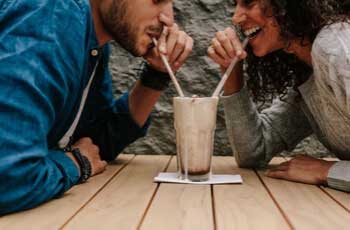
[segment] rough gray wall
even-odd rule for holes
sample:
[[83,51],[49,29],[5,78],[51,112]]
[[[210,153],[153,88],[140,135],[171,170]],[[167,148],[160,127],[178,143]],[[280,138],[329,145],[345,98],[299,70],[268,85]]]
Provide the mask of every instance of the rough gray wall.
[[[224,29],[231,24],[231,16],[233,12],[232,0],[194,0],[188,1],[182,0],[178,0],[174,2],[174,8],[176,20],[180,27],[194,38],[195,43],[193,52],[186,63],[177,74],[180,83],[183,88],[186,95],[210,96],[220,80],[218,66],[210,60],[206,55],[206,50],[216,31]],[[164,92],[153,113],[153,121],[148,134],[146,138],[141,139],[130,146],[124,151],[128,153],[147,154],[173,154],[177,151],[174,142],[175,138],[173,124],[172,97],[177,95],[172,84],[169,89]],[[131,56],[116,44],[113,44],[113,50],[110,65],[116,97],[124,91],[131,88],[136,79],[136,70],[142,60]],[[229,155],[233,153],[229,145],[225,128],[223,108],[220,104],[217,119],[217,127],[215,141],[215,148],[214,153],[217,155]],[[312,140],[308,140],[297,148],[298,153],[304,151],[312,154],[320,152],[326,155],[325,151],[320,144]]]

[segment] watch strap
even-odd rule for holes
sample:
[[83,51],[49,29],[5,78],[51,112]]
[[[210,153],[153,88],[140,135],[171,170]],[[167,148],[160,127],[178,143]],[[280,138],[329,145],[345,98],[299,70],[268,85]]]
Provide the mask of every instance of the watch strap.
[[168,73],[166,73],[156,70],[151,66],[148,63],[144,62],[142,69],[141,67],[140,78],[141,84],[146,87],[159,91],[162,91],[168,88],[171,79]]
[[92,172],[91,164],[87,157],[81,154],[80,149],[78,148],[74,148],[70,151],[78,163],[80,167],[80,177],[78,181],[78,184],[86,182],[90,177]]

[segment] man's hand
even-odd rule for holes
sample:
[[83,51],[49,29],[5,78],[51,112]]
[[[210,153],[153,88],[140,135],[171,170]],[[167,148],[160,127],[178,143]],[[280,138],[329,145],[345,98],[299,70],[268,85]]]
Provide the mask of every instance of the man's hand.
[[165,26],[161,35],[158,41],[158,47],[155,47],[144,57],[153,68],[159,71],[166,72],[167,71],[160,57],[160,53],[164,55],[168,58],[170,64],[173,70],[176,71],[181,67],[192,51],[193,47],[193,39],[183,31],[181,31],[176,23],[175,23],[170,27]]
[[266,175],[270,177],[281,179],[304,183],[318,185],[327,185],[327,177],[330,167],[336,162],[322,160],[312,157],[304,155],[297,155],[295,158],[289,161],[282,163],[276,167],[267,171]]
[[[91,139],[92,138],[85,137],[80,139],[73,145],[72,144],[72,148],[79,148],[81,154],[87,157],[91,164],[91,168],[92,172],[91,171],[91,176],[93,176],[100,173],[104,171],[107,165],[107,161],[102,161],[99,154],[99,150],[98,146],[94,145]],[[66,153],[74,162],[80,170],[80,167],[71,153]]]

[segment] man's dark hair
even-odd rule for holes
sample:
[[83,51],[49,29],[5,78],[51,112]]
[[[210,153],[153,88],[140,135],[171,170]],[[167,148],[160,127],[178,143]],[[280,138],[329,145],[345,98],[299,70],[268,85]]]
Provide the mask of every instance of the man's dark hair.
[[[266,13],[267,16],[275,17],[277,23],[281,31],[281,36],[283,40],[300,39],[302,44],[306,40],[313,42],[319,32],[323,27],[336,22],[345,21],[350,22],[350,0],[257,0],[264,1],[262,5],[271,4],[272,8],[272,14]],[[277,96],[283,98],[287,91],[287,87],[293,87],[294,89],[306,81],[312,72],[312,68],[292,54],[289,54],[281,50],[274,52],[263,57],[256,57],[253,53],[250,47],[247,47],[248,57],[246,61],[247,86],[251,92],[254,101],[264,103],[271,100]],[[246,2],[252,2],[252,0],[243,0]]]

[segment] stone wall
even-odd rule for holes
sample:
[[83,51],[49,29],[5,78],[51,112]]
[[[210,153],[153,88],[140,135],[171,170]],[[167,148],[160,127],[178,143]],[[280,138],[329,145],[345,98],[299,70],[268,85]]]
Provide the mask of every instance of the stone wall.
[[[180,27],[193,37],[195,42],[194,51],[186,63],[176,75],[186,95],[210,96],[214,90],[218,83],[220,78],[218,66],[207,57],[206,52],[208,46],[216,31],[221,30],[231,25],[231,16],[233,12],[232,0],[194,0],[188,1],[182,0],[174,1],[174,9],[176,20]],[[175,138],[173,124],[172,97],[177,95],[172,84],[165,92],[156,106],[152,115],[153,121],[148,134],[145,138],[141,139],[124,150],[128,153],[147,154],[173,154],[177,151],[174,142]],[[113,43],[113,50],[110,65],[116,97],[124,91],[131,88],[136,79],[136,70],[142,60],[138,58],[133,57],[118,46],[117,44]],[[225,128],[223,108],[220,103],[217,119],[217,127],[215,139],[215,149],[214,151],[216,155],[231,155],[232,151],[229,145]],[[317,142],[312,139],[308,139],[295,149],[299,152],[305,151],[311,154],[327,154],[323,147]]]

